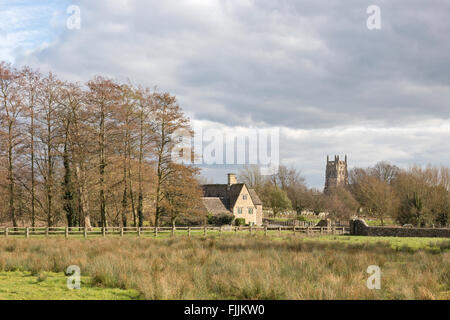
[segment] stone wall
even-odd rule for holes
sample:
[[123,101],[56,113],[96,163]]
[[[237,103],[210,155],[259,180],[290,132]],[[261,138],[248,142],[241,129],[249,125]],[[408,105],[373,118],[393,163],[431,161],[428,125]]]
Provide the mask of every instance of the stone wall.
[[450,228],[414,228],[392,227],[376,227],[368,226],[364,220],[360,219],[354,219],[350,221],[350,234],[354,235],[373,236],[382,236],[405,237],[437,237],[450,238]]

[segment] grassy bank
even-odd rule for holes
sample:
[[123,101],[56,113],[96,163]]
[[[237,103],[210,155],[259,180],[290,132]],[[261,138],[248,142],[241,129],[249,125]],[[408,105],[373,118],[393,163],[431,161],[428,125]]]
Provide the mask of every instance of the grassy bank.
[[[172,239],[128,238],[104,238],[83,240],[75,239],[1,239],[0,244],[0,271],[7,274],[14,272],[30,272],[35,277],[44,272],[52,272],[60,275],[70,265],[80,265],[82,275],[89,278],[88,286],[94,289],[106,290],[113,288],[139,291],[140,298],[151,299],[450,299],[450,244],[448,240],[405,238],[400,239],[326,236],[311,238],[289,237],[268,239],[254,236],[199,237],[191,238],[180,236]],[[382,290],[368,290],[365,282],[369,276],[366,272],[368,265],[379,265],[382,272]],[[29,290],[39,292],[43,289],[35,283]],[[66,300],[67,289],[55,294]],[[0,289],[0,298],[15,298],[5,295]],[[10,281],[5,287],[15,287],[14,281]]]
[[136,290],[125,290],[117,288],[105,288],[93,286],[89,277],[82,277],[81,287],[80,290],[68,290],[66,283],[67,279],[64,273],[42,272],[36,275],[31,272],[14,271],[12,272],[0,272],[0,300],[87,300],[129,300],[138,298],[140,295]]

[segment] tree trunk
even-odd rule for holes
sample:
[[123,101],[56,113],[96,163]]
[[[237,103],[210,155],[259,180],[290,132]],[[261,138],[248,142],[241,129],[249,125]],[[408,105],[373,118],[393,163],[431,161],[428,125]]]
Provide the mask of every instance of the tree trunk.
[[158,178],[157,185],[156,193],[155,210],[155,227],[158,227],[159,225],[159,220],[161,212],[160,204],[161,198],[160,199],[161,187],[162,174],[161,171],[161,161],[160,159],[158,163],[158,167],[157,180]]
[[13,153],[13,125],[11,121],[9,121],[8,132],[8,177],[9,185],[8,183],[9,199],[9,211],[10,215],[13,225],[13,227],[17,227],[17,222],[15,213],[14,194],[14,176]]
[[129,153],[129,157],[128,159],[129,163],[128,168],[128,173],[129,191],[131,203],[131,206],[133,217],[134,226],[138,225],[137,224],[136,215],[136,211],[134,198],[134,194],[132,185],[131,170],[131,166],[130,159],[131,157]]
[[134,226],[137,226],[136,216],[136,212],[132,182],[131,161],[131,146],[130,135],[128,131],[127,136],[127,148],[128,166],[127,171],[128,175],[129,191],[130,196],[133,219]]
[[143,110],[141,110],[140,117],[140,125],[139,148],[138,171],[138,208],[137,210],[139,227],[143,227],[143,202],[142,179],[142,165],[144,149],[144,114]]
[[155,204],[156,208],[155,213],[155,227],[159,227],[159,220],[161,212],[160,204],[161,198],[161,193],[162,177],[163,173],[162,170],[162,166],[164,151],[166,135],[165,126],[164,121],[161,125],[161,133],[160,148],[158,154],[157,178],[157,182],[156,199]]
[[100,163],[99,167],[100,179],[100,207],[101,223],[101,227],[107,227],[106,210],[106,206],[105,183],[105,179],[104,179],[106,163],[105,158],[105,112],[103,104],[102,107],[101,113],[100,130],[99,140],[100,148]]
[[53,194],[52,196],[53,189],[52,191],[53,177],[53,158],[52,154],[53,150],[51,143],[51,138],[50,109],[47,118],[47,153],[48,151],[47,158],[47,182],[46,186],[47,194],[47,224],[49,228],[53,225],[52,208]]
[[123,177],[123,182],[124,186],[122,204],[122,209],[121,213],[122,223],[123,227],[127,227],[127,209],[128,205],[127,198],[128,194],[127,187],[128,186],[127,181],[126,154],[126,152],[124,152],[124,156],[125,156],[124,160]]
[[32,106],[31,109],[31,127],[30,131],[31,157],[31,213],[32,227],[35,227],[35,164],[34,137],[35,132],[34,129],[34,106]]
[[[73,206],[73,199],[74,191],[72,187],[72,180],[71,173],[70,164],[67,145],[67,136],[64,145],[63,161],[64,169],[64,204],[63,208],[66,213],[67,222],[69,227],[75,226],[75,212]],[[66,131],[66,135],[68,134]]]

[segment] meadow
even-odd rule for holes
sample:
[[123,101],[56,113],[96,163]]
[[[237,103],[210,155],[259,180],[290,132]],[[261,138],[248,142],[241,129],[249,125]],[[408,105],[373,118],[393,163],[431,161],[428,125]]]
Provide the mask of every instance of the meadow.
[[[0,240],[0,299],[446,299],[450,299],[450,240],[423,238],[379,238],[330,235],[313,237],[296,236],[268,237],[257,235],[211,235],[192,237],[178,236],[171,238],[119,237],[87,239],[39,238],[9,238]],[[67,290],[64,272],[69,265],[79,265],[83,277],[81,290]],[[369,265],[378,265],[382,272],[380,290],[369,290],[365,284],[369,276],[366,272]]]

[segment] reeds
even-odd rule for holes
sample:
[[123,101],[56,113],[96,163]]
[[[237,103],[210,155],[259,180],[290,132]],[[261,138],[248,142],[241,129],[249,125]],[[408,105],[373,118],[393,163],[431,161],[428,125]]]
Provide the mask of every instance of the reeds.
[[[164,240],[129,238],[112,238],[85,240],[45,239],[3,239],[0,243],[0,271],[31,271],[35,276],[47,271],[62,272],[70,265],[78,265],[83,275],[91,276],[93,285],[138,290],[144,299],[450,299],[450,253],[446,244],[434,251],[393,249],[382,243],[360,243],[352,245],[295,239],[273,240],[256,237],[236,237],[218,238],[188,238],[180,237]],[[366,272],[368,265],[379,265],[382,271],[381,290],[369,290],[365,283],[369,276]]]

